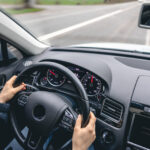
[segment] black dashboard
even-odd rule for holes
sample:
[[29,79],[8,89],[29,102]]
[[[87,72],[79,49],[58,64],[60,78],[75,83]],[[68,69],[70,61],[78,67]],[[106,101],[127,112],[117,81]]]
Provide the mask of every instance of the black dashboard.
[[[41,62],[46,61],[55,62],[65,66],[71,70],[78,78],[81,82],[87,93],[89,100],[90,105],[90,109],[94,112],[97,118],[97,126],[96,130],[97,138],[94,144],[96,149],[111,150],[125,149],[127,147],[130,149],[145,149],[149,148],[149,144],[145,139],[145,143],[140,140],[149,138],[149,133],[150,127],[148,123],[150,115],[149,89],[150,81],[150,73],[149,60],[120,55],[120,56],[111,53],[109,54],[98,53],[88,52],[84,52],[77,49],[67,49],[50,49],[42,53],[42,54],[25,59],[20,62],[15,69],[14,74],[20,73],[22,69],[28,67],[23,64],[29,61],[33,63]],[[42,87],[49,90],[58,89],[63,92],[67,91],[71,93],[72,95],[76,92],[70,81],[60,72],[54,68],[41,68],[26,76],[24,82],[30,85],[33,85],[37,87]],[[143,125],[136,126],[140,122],[145,123],[143,129]],[[136,132],[141,130],[142,127],[142,133],[148,133],[148,135],[143,134]],[[140,136],[143,138],[136,138]],[[134,132],[135,136],[132,136]]]

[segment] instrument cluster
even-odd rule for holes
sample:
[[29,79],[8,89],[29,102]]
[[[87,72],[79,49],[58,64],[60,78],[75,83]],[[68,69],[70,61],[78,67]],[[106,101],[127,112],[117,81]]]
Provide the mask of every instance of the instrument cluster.
[[[99,99],[102,93],[104,93],[105,89],[105,86],[103,80],[102,80],[94,74],[81,68],[73,66],[67,66],[67,68],[71,70],[77,77],[81,82],[87,93],[87,94],[89,97]],[[57,70],[53,68],[50,68],[46,70],[40,72],[37,78],[37,81],[39,85],[46,87],[54,87],[61,88],[65,89],[68,85],[70,90],[71,81],[60,72]]]
[[[40,68],[40,69],[23,76],[21,81],[22,81],[28,85],[27,87],[27,91],[31,91],[35,90],[31,88],[35,87],[38,88],[43,88],[49,90],[55,90],[55,89],[59,90],[63,92],[68,92],[72,94],[76,93],[76,90],[71,81],[62,73],[56,69],[54,68],[49,68],[45,67],[47,68]],[[93,73],[82,68],[74,66],[69,66],[71,65],[67,66],[65,66],[69,69],[74,73],[81,82],[86,91],[87,94],[89,99],[90,109],[96,116],[99,116],[101,109],[101,108],[103,104],[103,100],[106,98],[105,93],[107,86],[104,80],[103,80],[99,77]]]

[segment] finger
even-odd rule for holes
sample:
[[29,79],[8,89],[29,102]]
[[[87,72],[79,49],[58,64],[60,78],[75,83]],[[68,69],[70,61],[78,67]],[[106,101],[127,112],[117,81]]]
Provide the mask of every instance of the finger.
[[82,122],[82,116],[80,115],[78,115],[78,117],[76,121],[75,127],[77,128],[81,128]]
[[22,84],[20,85],[15,88],[14,87],[15,93],[17,93],[22,90],[25,90],[26,89],[26,85]]
[[15,81],[17,77],[15,74],[14,76],[9,79],[8,82],[11,84],[13,84]]
[[90,126],[94,127],[95,125],[96,119],[95,115],[91,112],[90,111],[90,116],[88,125],[86,126]]

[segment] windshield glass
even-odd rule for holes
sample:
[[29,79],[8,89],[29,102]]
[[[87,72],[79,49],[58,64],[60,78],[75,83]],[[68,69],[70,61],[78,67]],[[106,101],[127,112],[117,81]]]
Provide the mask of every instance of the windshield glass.
[[26,28],[41,41],[44,42],[49,43],[53,46],[66,46],[78,44],[95,43],[110,42],[138,44],[146,45],[150,45],[150,33],[148,30],[144,29],[138,27],[138,19],[141,6],[144,0],[96,0],[0,0],[0,6],[6,11],[10,14],[22,24]]

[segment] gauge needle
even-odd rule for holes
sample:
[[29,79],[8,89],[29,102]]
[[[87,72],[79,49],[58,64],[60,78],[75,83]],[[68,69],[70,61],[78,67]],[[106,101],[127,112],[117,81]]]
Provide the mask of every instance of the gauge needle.
[[50,70],[50,73],[55,76],[55,73],[54,72]]
[[91,83],[93,83],[93,74],[91,77]]

